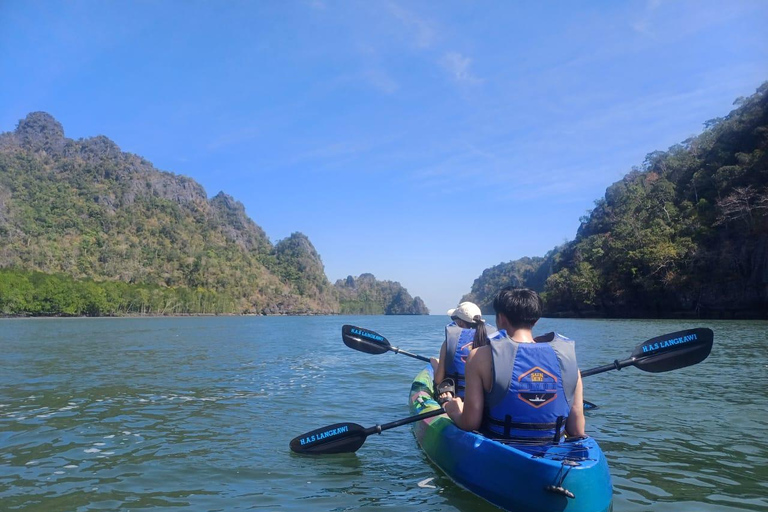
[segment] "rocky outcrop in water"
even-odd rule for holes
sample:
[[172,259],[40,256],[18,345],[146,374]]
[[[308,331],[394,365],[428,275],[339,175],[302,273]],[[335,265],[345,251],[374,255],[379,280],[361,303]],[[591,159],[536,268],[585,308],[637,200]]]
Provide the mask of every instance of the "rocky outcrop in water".
[[379,281],[372,274],[366,273],[357,277],[349,276],[345,279],[337,280],[334,286],[338,294],[341,314],[376,314],[399,315],[427,315],[429,311],[419,296],[414,299],[400,283],[391,281]]

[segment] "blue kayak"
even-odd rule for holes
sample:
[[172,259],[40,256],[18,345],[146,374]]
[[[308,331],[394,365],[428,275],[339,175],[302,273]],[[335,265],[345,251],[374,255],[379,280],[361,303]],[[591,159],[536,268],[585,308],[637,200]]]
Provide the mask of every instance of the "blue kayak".
[[[590,437],[555,444],[529,445],[493,440],[476,433],[460,430],[445,414],[415,422],[413,428],[416,439],[428,458],[457,484],[497,506],[513,512],[606,512],[612,509],[612,483],[606,459],[597,442]],[[431,366],[427,366],[413,381],[410,394],[410,409],[413,414],[419,414],[440,408],[432,397],[433,375]]]

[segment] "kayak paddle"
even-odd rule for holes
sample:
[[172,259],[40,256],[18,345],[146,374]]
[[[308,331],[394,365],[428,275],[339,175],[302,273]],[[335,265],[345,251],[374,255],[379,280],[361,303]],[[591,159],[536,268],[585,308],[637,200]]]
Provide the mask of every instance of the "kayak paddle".
[[[620,361],[616,360],[610,364],[582,371],[580,376],[585,377],[613,370],[619,370],[628,366],[634,366],[641,370],[654,373],[665,372],[697,364],[707,358],[713,345],[713,331],[707,328],[697,328],[665,334],[648,340],[637,346],[628,359]],[[429,363],[429,358],[407,352],[392,346],[386,338],[375,331],[345,324],[342,329],[342,337],[345,344],[350,348],[371,354],[381,354],[390,351],[403,354]]]
[[359,351],[371,354],[381,354],[390,351],[408,356],[426,362],[430,362],[429,358],[408,352],[392,346],[385,337],[371,330],[349,325],[343,325],[342,330],[342,338],[345,344],[349,347]]
[[320,428],[301,435],[293,439],[290,443],[291,450],[297,453],[319,455],[355,452],[362,446],[369,435],[414,422],[439,415],[444,414],[444,410],[440,408],[429,412],[408,417],[382,425],[365,428],[358,424],[352,423],[339,423]]
[[[696,364],[704,360],[710,354],[713,343],[713,331],[707,328],[697,328],[667,334],[650,339],[638,345],[629,358],[622,361],[615,360],[612,364],[602,366],[581,372],[582,378],[600,373],[629,366],[634,366],[644,371],[655,373],[664,372]],[[293,439],[290,443],[291,450],[297,453],[318,455],[355,452],[362,446],[369,435],[445,413],[441,408],[419,415],[412,416],[386,424],[366,428],[354,423],[338,423],[314,430]],[[390,350],[428,361],[427,358],[395,349],[384,337],[372,331],[345,325],[343,329],[344,343],[352,348],[374,354],[384,353]],[[585,401],[585,409],[591,408]]]
[[582,378],[612,370],[619,370],[628,366],[634,366],[641,370],[654,373],[664,372],[681,368],[696,364],[704,360],[710,354],[713,343],[713,330],[706,328],[697,328],[670,333],[656,337],[646,341],[637,346],[629,358],[621,361],[617,360],[610,364],[594,368],[581,372]]
[[[389,342],[385,337],[374,331],[350,325],[344,325],[342,328],[342,338],[345,344],[349,347],[359,351],[371,354],[380,354],[392,351],[396,353],[400,353],[429,363],[429,358],[404,351],[396,347],[392,347]],[[598,410],[599,406],[591,402],[584,400],[584,410]]]

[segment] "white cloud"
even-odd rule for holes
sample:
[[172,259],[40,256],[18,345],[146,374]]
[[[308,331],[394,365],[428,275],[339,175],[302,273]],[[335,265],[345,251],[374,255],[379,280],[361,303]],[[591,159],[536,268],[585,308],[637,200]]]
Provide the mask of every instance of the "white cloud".
[[387,94],[392,94],[399,89],[399,84],[391,76],[381,69],[372,69],[365,70],[362,75],[365,81],[381,92]]
[[636,21],[629,23],[633,30],[639,34],[652,38],[656,36],[651,21],[655,11],[661,6],[661,0],[649,0],[646,4],[645,10],[640,18]]
[[427,48],[433,45],[436,37],[436,32],[431,23],[428,22],[393,2],[388,4],[390,13],[397,19],[409,30],[414,39],[416,45],[421,48]]
[[441,58],[441,64],[452,76],[456,80],[460,82],[471,83],[480,83],[482,80],[475,76],[469,71],[472,63],[472,59],[457,52],[448,52]]

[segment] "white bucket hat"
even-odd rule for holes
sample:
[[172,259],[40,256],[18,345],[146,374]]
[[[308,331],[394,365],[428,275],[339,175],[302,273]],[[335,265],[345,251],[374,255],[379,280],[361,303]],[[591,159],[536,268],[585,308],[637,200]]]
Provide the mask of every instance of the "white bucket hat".
[[448,310],[447,314],[451,317],[455,317],[470,323],[475,323],[474,316],[482,316],[480,308],[475,304],[471,302],[461,302],[457,308]]

